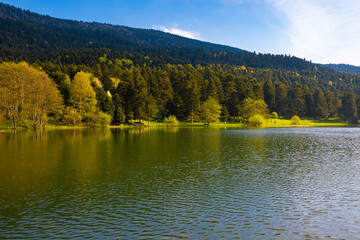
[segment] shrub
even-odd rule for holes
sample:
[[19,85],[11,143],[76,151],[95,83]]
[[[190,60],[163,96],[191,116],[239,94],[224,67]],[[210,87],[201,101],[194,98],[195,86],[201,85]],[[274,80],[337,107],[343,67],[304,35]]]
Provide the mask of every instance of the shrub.
[[96,125],[100,124],[100,119],[98,114],[94,113],[86,113],[84,117],[84,121],[86,124],[87,125],[91,127],[95,127]]
[[63,123],[67,125],[71,125],[75,126],[77,123],[81,123],[81,116],[76,110],[71,108],[67,108],[63,117]]
[[211,122],[215,122],[219,121],[219,119],[221,112],[221,107],[217,100],[211,97],[209,97],[201,106],[200,118],[201,118],[205,125],[209,125]]
[[278,118],[278,114],[276,112],[272,112],[270,115],[271,118]]
[[301,123],[300,117],[295,115],[295,116],[292,117],[291,120],[292,125],[300,125]]
[[109,126],[111,124],[112,118],[110,115],[103,112],[99,112],[99,117],[101,126]]
[[6,123],[6,119],[4,115],[0,112],[0,125],[2,125]]
[[265,124],[265,118],[262,116],[258,114],[256,114],[252,116],[248,119],[249,124],[256,126],[260,126],[264,124]]
[[164,123],[169,126],[174,125],[179,125],[179,122],[176,117],[177,116],[171,115],[167,118],[164,118]]
[[34,128],[33,123],[33,121],[29,119],[24,119],[21,124],[21,126],[27,129],[32,129]]

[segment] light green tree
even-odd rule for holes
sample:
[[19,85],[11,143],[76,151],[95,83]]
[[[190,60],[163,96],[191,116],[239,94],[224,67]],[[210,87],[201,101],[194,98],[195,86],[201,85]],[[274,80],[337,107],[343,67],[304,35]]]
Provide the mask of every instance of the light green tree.
[[258,114],[256,114],[252,116],[248,119],[249,123],[250,124],[256,126],[260,126],[264,124],[265,124],[265,120],[263,116]]
[[164,123],[168,126],[174,126],[179,125],[179,122],[176,117],[177,116],[171,115],[169,117],[165,117],[164,119]]
[[145,120],[149,121],[148,122],[148,126],[150,126],[150,121],[155,118],[158,112],[158,107],[154,98],[151,94],[149,94],[146,102],[145,109]]
[[97,102],[96,98],[96,94],[91,85],[91,81],[89,76],[90,75],[83,72],[78,72],[74,77],[74,78],[71,84],[70,93],[70,104],[76,109],[79,114],[83,117],[88,113],[94,113],[96,110],[96,106]]
[[291,121],[292,125],[300,125],[301,123],[300,117],[296,115],[292,117],[290,121]]
[[17,63],[5,63],[0,64],[0,107],[7,112],[6,116],[11,122],[14,129],[18,126],[18,122],[23,122],[27,119],[33,122],[32,123],[33,127],[41,128],[47,119],[47,114],[54,112],[56,108],[60,108],[62,105],[62,100],[59,92],[54,82],[44,73],[30,66],[25,62]]
[[203,121],[205,125],[208,125],[213,122],[217,122],[219,119],[221,112],[221,107],[217,100],[211,97],[210,97],[202,104],[201,108],[200,117],[202,121]]
[[267,116],[269,111],[267,107],[267,104],[262,100],[254,100],[250,98],[247,98],[239,105],[238,106],[239,115],[244,121],[248,121],[251,116],[258,115],[265,117]]
[[66,124],[72,124],[74,126],[78,123],[82,122],[81,121],[81,116],[75,109],[68,107],[67,109],[66,107],[63,118],[63,123]]
[[279,117],[277,113],[276,112],[272,112],[270,115],[270,117],[275,119]]

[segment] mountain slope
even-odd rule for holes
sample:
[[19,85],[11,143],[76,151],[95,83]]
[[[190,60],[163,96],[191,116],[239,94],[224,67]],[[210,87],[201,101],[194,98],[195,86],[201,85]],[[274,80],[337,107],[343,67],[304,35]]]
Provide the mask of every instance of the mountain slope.
[[92,64],[89,59],[99,58],[104,54],[120,56],[137,54],[150,57],[155,65],[160,66],[168,63],[177,64],[190,64],[194,65],[201,64],[218,64],[245,65],[251,67],[303,70],[314,69],[315,65],[310,62],[291,56],[264,54],[257,54],[227,46],[200,41],[154,30],[139,29],[127,27],[96,23],[88,23],[77,21],[59,19],[30,12],[8,5],[0,3],[0,60],[13,61],[25,60],[29,62],[48,61],[58,57],[65,65],[73,62],[85,64]]
[[[215,44],[187,38],[155,30],[149,30],[133,28],[93,22],[89,23],[78,21],[59,19],[34,13],[4,4],[0,4],[1,34],[5,33],[8,38],[15,37],[20,35],[25,41],[30,42],[34,45],[43,48],[62,48],[77,47],[90,48],[105,47],[117,49],[123,46],[161,47],[180,47],[201,48],[205,50],[221,50],[235,52],[243,52],[240,49],[218,44]],[[62,35],[60,39],[64,39],[63,43],[59,45],[54,43],[54,39],[59,39],[59,34]],[[34,37],[26,31],[15,31],[19,29],[27,29],[33,31],[36,37]],[[12,29],[8,29],[12,25],[16,27]],[[56,33],[52,36],[48,33]]]
[[324,66],[325,66],[336,71],[346,73],[360,75],[360,67],[346,64],[324,64]]

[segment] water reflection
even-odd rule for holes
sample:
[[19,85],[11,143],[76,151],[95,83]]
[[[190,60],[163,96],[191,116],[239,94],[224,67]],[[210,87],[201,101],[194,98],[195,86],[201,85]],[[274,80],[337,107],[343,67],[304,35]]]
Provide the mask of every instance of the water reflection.
[[318,238],[355,238],[360,232],[358,217],[360,210],[358,198],[360,191],[360,129],[342,128],[278,129],[245,130],[206,128],[134,128],[130,129],[85,129],[33,132],[29,131],[0,133],[0,232],[0,236],[7,238],[55,238],[92,236],[102,238],[108,237],[131,238],[237,238],[291,239]]

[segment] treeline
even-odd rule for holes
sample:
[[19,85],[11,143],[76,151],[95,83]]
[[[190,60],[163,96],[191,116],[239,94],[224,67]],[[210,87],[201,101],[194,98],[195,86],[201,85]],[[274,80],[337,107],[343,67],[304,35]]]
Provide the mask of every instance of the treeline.
[[317,119],[339,116],[350,122],[357,123],[360,99],[354,92],[357,88],[356,80],[347,75],[343,75],[344,79],[331,74],[332,80],[328,80],[325,73],[317,70],[300,72],[271,69],[256,69],[243,66],[215,65],[201,66],[168,64],[162,68],[136,65],[129,59],[118,59],[111,61],[104,55],[98,59],[98,63],[92,66],[78,65],[64,65],[51,62],[38,63],[30,67],[24,62],[19,64],[5,62],[0,65],[1,116],[3,120],[11,121],[14,127],[24,124],[24,120],[31,120],[33,127],[40,127],[46,122],[76,125],[82,123],[93,125],[99,125],[130,123],[134,120],[162,120],[166,117],[175,116],[181,121],[197,121],[210,122],[204,114],[211,109],[220,110],[223,117],[237,121],[247,121],[244,110],[244,103],[251,101],[265,101],[269,112],[275,112],[282,117],[298,116]]

